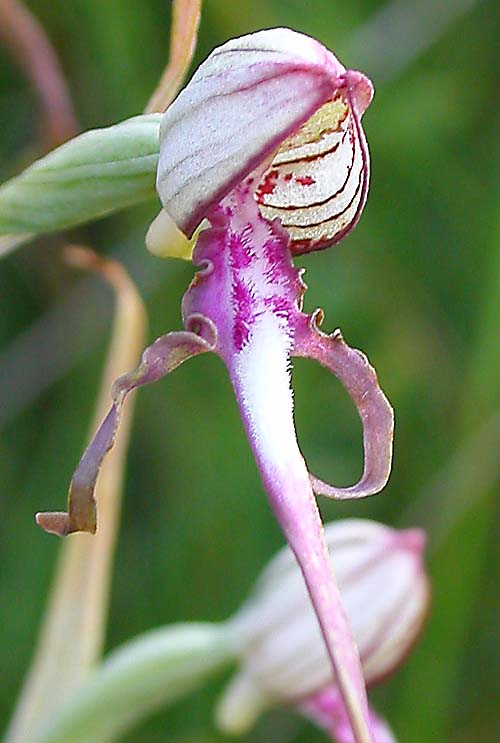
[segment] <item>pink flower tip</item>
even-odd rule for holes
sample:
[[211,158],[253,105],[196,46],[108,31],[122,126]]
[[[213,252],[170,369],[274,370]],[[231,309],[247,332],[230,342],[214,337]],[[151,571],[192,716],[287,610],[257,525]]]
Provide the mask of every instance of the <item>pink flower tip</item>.
[[395,533],[395,538],[401,548],[414,553],[415,555],[422,556],[426,545],[426,534],[422,529],[416,528],[409,528]]

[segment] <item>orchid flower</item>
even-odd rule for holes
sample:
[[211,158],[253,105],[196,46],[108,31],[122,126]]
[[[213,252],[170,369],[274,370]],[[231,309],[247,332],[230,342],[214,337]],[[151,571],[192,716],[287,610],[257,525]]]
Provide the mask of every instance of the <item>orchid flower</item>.
[[[224,731],[239,736],[244,735],[263,711],[275,705],[291,705],[320,726],[339,743],[354,743],[354,739],[345,706],[337,684],[332,683],[328,659],[315,618],[302,581],[289,550],[284,548],[271,561],[261,575],[251,595],[229,624],[240,659],[240,667],[224,692],[217,709],[217,722]],[[346,519],[329,524],[325,530],[325,539],[335,571],[344,606],[359,650],[365,682],[370,688],[384,680],[400,666],[417,640],[428,614],[430,595],[429,583],[423,563],[425,533],[419,529],[396,530],[376,522],[363,519]],[[394,739],[387,725],[370,709],[370,719],[375,743],[393,743]]]
[[[374,93],[370,81],[361,73],[345,69],[333,55],[315,40],[287,29],[273,29],[238,38],[214,50],[162,118],[157,186],[164,210],[189,239],[205,219],[209,225],[199,233],[192,260],[199,269],[181,303],[185,330],[164,335],[145,351],[139,369],[118,379],[112,390],[113,405],[82,458],[70,485],[68,513],[39,513],[36,520],[44,529],[62,535],[81,530],[95,531],[96,519],[93,492],[101,462],[113,443],[123,401],[132,389],[160,379],[188,358],[207,351],[217,352],[227,367],[248,437],[273,509],[300,566],[324,639],[356,743],[373,741],[359,657],[336,588],[314,493],[336,498],[356,498],[376,493],[386,485],[391,465],[393,421],[392,411],[365,356],[345,343],[339,330],[328,336],[320,331],[322,312],[317,309],[310,317],[301,311],[305,286],[291,257],[335,244],[356,225],[367,197],[370,158],[360,120]],[[365,460],[363,474],[356,486],[336,488],[310,475],[296,441],[289,367],[293,355],[315,359],[339,378],[355,403],[363,423]]]

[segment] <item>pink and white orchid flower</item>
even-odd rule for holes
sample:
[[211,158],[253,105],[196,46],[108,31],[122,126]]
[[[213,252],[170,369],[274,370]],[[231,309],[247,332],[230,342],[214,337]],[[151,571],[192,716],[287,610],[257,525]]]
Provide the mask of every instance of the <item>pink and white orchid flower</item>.
[[[185,330],[161,337],[145,351],[139,369],[115,382],[112,408],[85,453],[72,479],[69,496],[69,513],[38,514],[38,523],[48,530],[62,535],[79,530],[95,531],[96,521],[93,491],[102,459],[113,443],[123,400],[132,389],[163,377],[189,357],[208,351],[218,353],[228,369],[245,427],[274,512],[302,570],[323,635],[356,743],[373,741],[360,661],[340,600],[330,564],[314,493],[340,498],[356,498],[376,493],[385,486],[391,466],[393,419],[391,407],[378,386],[375,373],[363,354],[348,347],[338,330],[329,336],[320,331],[321,309],[308,316],[301,311],[305,286],[291,256],[334,245],[354,227],[365,204],[369,178],[369,156],[360,118],[372,99],[372,84],[362,73],[346,70],[332,54],[315,40],[287,29],[271,29],[233,40],[212,52],[162,118],[157,188],[165,210],[188,238],[205,218],[210,226],[200,232],[192,260],[200,268],[183,299],[182,310]],[[314,358],[339,378],[357,406],[364,428],[365,465],[361,480],[350,488],[335,488],[310,475],[296,441],[290,383],[291,356]]]
[[[354,743],[353,733],[342,697],[336,684],[332,683],[329,661],[313,611],[290,549],[283,548],[265,568],[246,602],[227,625],[240,660],[238,669],[225,690],[217,708],[217,723],[224,732],[240,737],[248,732],[262,712],[277,705],[292,706],[324,729],[338,743]],[[365,683],[369,689],[386,679],[403,663],[419,637],[428,614],[430,599],[430,586],[423,562],[425,533],[419,529],[396,530],[377,522],[364,519],[344,519],[325,525],[325,538],[345,609],[359,651]],[[385,722],[370,710],[372,732],[375,743],[394,743],[394,738]]]

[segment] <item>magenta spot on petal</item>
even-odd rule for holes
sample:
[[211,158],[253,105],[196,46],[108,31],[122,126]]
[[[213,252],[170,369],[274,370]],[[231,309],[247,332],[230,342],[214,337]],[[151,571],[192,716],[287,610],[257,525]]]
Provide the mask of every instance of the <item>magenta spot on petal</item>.
[[252,228],[249,224],[242,233],[231,233],[229,239],[229,246],[231,265],[235,270],[240,270],[248,267],[251,265],[253,257],[253,250],[251,244],[251,236]]
[[233,341],[236,350],[240,351],[248,341],[251,328],[255,320],[254,299],[251,287],[239,278],[235,278],[232,285],[232,302],[234,310]]
[[290,317],[293,310],[293,303],[285,296],[277,295],[265,298],[265,305],[278,317],[286,319]]
[[281,264],[283,263],[285,250],[282,242],[276,239],[268,239],[264,244],[263,248],[264,254],[268,263],[272,265]]
[[285,263],[284,247],[281,241],[274,239],[270,239],[264,244],[263,249],[267,264],[265,271],[266,278],[271,281],[282,281],[283,277],[287,275],[287,267]]
[[284,176],[284,180],[287,182],[291,181],[293,177],[293,175],[292,173],[288,173]]

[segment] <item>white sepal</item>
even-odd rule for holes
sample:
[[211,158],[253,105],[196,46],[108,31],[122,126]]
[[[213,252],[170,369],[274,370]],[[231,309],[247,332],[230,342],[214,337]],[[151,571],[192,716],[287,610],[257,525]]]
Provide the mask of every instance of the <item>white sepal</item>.
[[189,237],[212,205],[219,201],[279,147],[282,142],[305,122],[335,93],[346,70],[330,52],[313,39],[285,28],[278,28],[260,32],[235,39],[214,50],[164,115],[160,133],[161,147],[157,186],[164,207]]

